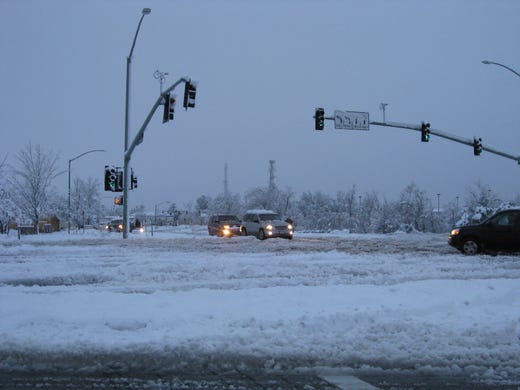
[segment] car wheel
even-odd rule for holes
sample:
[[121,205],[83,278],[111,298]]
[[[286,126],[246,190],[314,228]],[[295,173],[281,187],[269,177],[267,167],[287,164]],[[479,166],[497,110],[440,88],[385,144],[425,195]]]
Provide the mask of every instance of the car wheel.
[[480,252],[480,246],[477,240],[472,238],[469,238],[464,240],[462,248],[463,253],[467,255],[475,255]]
[[241,231],[241,235],[243,236],[247,236],[247,232],[246,228],[242,228]]
[[259,231],[258,238],[261,240],[265,240],[267,238],[263,229],[260,229]]

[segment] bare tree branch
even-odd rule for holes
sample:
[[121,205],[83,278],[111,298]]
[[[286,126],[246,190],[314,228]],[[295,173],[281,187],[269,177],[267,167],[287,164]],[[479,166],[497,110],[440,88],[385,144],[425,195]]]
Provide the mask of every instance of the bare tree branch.
[[59,156],[51,151],[46,152],[38,145],[28,144],[25,148],[21,150],[17,156],[17,160],[18,166],[13,169],[13,180],[15,195],[15,200],[24,215],[31,219],[37,232],[38,223],[41,213],[45,212],[49,201],[48,196],[52,183],[58,174],[57,167]]

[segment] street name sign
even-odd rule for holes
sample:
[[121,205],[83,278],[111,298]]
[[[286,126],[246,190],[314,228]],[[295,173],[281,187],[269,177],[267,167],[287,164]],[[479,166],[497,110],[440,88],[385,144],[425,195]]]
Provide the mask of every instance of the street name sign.
[[358,130],[369,130],[369,112],[345,111],[335,110],[334,115],[335,129]]

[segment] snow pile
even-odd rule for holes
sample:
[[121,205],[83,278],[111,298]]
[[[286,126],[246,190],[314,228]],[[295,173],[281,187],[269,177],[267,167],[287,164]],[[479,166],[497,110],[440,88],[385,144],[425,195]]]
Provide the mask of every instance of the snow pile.
[[204,227],[190,228],[183,227],[170,232],[158,232],[153,236],[132,234],[130,240],[122,241],[119,234],[91,232],[83,236],[62,234],[16,239],[1,238],[0,246],[0,369],[40,369],[122,371],[137,368],[158,371],[197,366],[238,364],[271,368],[315,367],[320,366],[419,370],[452,373],[471,373],[477,380],[520,384],[520,267],[516,256],[464,257],[447,246],[445,235],[393,235],[299,234],[293,241],[278,239],[260,241],[250,237],[223,239],[208,236]]

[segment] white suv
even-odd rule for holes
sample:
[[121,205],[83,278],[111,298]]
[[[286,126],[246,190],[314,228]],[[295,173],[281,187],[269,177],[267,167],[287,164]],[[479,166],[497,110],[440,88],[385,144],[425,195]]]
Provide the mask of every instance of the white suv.
[[241,230],[241,235],[253,235],[262,240],[274,237],[280,237],[289,239],[293,238],[294,229],[292,224],[273,211],[269,210],[248,210],[242,219]]

